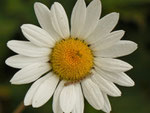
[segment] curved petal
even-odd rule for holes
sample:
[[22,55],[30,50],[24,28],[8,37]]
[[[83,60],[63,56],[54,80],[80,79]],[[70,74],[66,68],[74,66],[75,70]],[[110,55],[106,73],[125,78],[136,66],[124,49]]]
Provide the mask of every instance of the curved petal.
[[65,81],[62,80],[59,84],[57,88],[56,89],[56,90],[54,94],[53,101],[53,105],[52,103],[53,107],[53,112],[56,113],[63,113],[63,112],[60,106],[60,96],[61,92],[64,87]]
[[101,75],[103,73],[100,73],[98,69],[95,70],[98,72],[93,71],[93,76],[91,78],[93,82],[97,84],[102,91],[111,96],[118,97],[116,96],[121,96],[121,92],[113,83],[109,81],[104,79]]
[[18,69],[23,68],[34,63],[45,63],[49,61],[49,57],[34,57],[36,58],[30,57],[19,55],[16,55],[9,57],[5,62],[7,65],[15,68],[20,68]]
[[76,94],[76,101],[75,106],[72,112],[73,113],[83,113],[84,111],[84,100],[81,88],[80,84],[76,84],[75,86]]
[[73,109],[75,105],[76,101],[76,96],[75,87],[73,83],[72,85],[66,86],[64,87],[60,95],[60,104],[62,111],[66,113],[70,113]]
[[85,23],[83,29],[80,34],[80,37],[84,39],[88,37],[87,36],[93,32],[96,27],[98,23],[98,21],[100,17],[101,13],[101,8],[102,10],[101,5],[101,4],[100,0],[95,0],[91,1],[91,2],[88,6],[86,10],[86,18]]
[[49,63],[35,63],[33,64],[32,64],[22,69],[16,73],[10,81],[12,84],[25,84],[30,83],[34,81],[47,72],[52,68],[50,67]]
[[96,60],[94,61],[96,66],[101,69],[112,72],[125,72],[133,68],[131,65],[121,60],[117,59],[107,58],[103,58],[99,57],[94,59]]
[[137,48],[137,44],[131,41],[119,41],[119,42],[112,46],[108,48],[102,50],[96,51],[94,53],[95,56],[105,57],[109,57],[114,58],[124,56],[130,54],[136,50]]
[[50,52],[51,54],[51,49],[47,48],[37,47],[39,46],[34,45],[31,43],[27,41],[20,41],[12,40],[13,41],[9,41],[7,44],[8,47],[13,51],[21,55],[32,57],[36,57],[49,56]]
[[111,109],[111,107],[108,97],[105,93],[102,93],[104,98],[104,108],[102,110],[107,113],[110,113]]
[[36,108],[39,107],[43,105],[50,99],[53,94],[58,83],[59,79],[57,76],[53,75],[51,76],[52,73],[48,73],[49,76],[50,77],[43,81],[43,82],[39,87],[36,92],[33,98],[32,105],[35,109]]
[[99,110],[103,108],[104,104],[104,100],[101,92],[98,86],[89,78],[88,78],[84,80],[83,80],[81,84],[82,84],[83,92],[85,97],[91,106],[92,105],[95,109]]
[[107,80],[108,80],[122,86],[125,86],[129,87],[134,86],[135,83],[134,82],[128,75],[122,72],[116,72],[118,73],[110,72],[101,70],[97,70],[99,71],[100,74],[101,72],[101,76]]
[[56,32],[63,38],[68,38],[70,36],[69,27],[68,19],[65,11],[61,4],[60,4],[57,2],[56,2],[52,5],[51,10],[51,16],[52,24]]
[[52,25],[51,18],[51,13],[47,6],[44,5],[44,4],[37,2],[34,4],[35,15],[36,14],[38,21],[43,29],[49,33],[52,37],[52,38],[56,40],[56,41],[60,39],[60,36],[57,34]]
[[71,17],[71,37],[75,37],[73,38],[79,37],[80,33],[84,26],[86,17],[86,5],[84,0],[77,0],[77,1],[73,9]]
[[32,85],[26,94],[24,100],[24,105],[27,106],[32,104],[33,98],[36,92],[39,87],[43,82],[44,81],[50,77],[48,73],[47,75],[46,75],[42,77],[32,84]]
[[120,41],[120,40],[123,36],[125,32],[126,31],[120,30],[116,31],[115,31],[109,34],[101,40],[100,40],[93,44],[91,44],[92,49],[95,51],[101,51],[106,48],[108,48],[112,46],[118,42]]
[[88,36],[88,38],[86,38],[86,41],[90,43],[90,44],[94,44],[93,43],[98,41],[99,40],[103,38],[111,32],[118,22],[119,18],[119,13],[111,13],[107,15],[101,19],[99,21],[97,26],[91,35]]
[[30,24],[25,24],[21,26],[22,31],[25,37],[34,44],[41,47],[53,47],[55,43],[54,39],[44,30],[37,26]]

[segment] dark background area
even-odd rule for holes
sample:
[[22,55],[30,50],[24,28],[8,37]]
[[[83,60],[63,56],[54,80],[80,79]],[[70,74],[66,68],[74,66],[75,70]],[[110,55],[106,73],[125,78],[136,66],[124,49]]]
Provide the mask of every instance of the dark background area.
[[[103,16],[109,13],[114,12],[120,12],[120,19],[118,24],[115,29],[116,30],[122,29],[126,31],[126,35],[122,38],[125,40],[132,40],[138,44],[138,49],[132,54],[124,57],[120,59],[122,59],[130,63],[134,68],[126,73],[135,81],[136,85],[130,88],[122,87],[118,86],[122,92],[122,96],[116,98],[110,97],[112,108],[112,113],[150,113],[150,20],[150,0],[101,0],[103,8],[102,15]],[[6,47],[7,40],[17,39],[18,40],[26,40],[22,34],[20,28],[21,24],[29,23],[39,25],[37,21],[36,17],[34,13],[33,4],[38,1],[43,3],[49,7],[56,1],[60,2],[64,7],[66,11],[69,18],[70,19],[71,12],[76,0],[0,0],[0,113],[12,113],[19,103],[23,100],[26,93],[31,84],[25,85],[11,85],[9,81],[11,77],[19,70],[6,66],[5,59],[15,54]],[[52,99],[43,106],[37,109],[35,109],[30,106],[25,109],[23,113],[52,113]],[[98,111],[94,109],[86,102],[85,107],[85,113],[103,113],[102,111]],[[87,5],[91,0],[86,0]]]

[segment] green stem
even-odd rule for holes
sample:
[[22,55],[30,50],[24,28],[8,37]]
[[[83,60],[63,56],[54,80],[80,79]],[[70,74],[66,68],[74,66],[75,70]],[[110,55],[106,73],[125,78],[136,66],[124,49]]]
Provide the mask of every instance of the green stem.
[[24,104],[25,103],[21,102],[14,111],[13,113],[22,113],[25,108]]

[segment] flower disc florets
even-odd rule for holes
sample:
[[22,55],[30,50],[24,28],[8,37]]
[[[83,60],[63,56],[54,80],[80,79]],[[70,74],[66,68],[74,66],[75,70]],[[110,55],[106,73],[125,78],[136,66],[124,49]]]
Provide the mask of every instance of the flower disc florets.
[[93,65],[93,55],[91,50],[88,46],[88,44],[83,41],[78,39],[79,38],[66,38],[68,39],[64,39],[58,42],[57,42],[52,51],[52,53],[50,57],[51,61],[51,65],[54,73],[55,73],[61,78],[65,80],[76,81],[80,80],[84,78],[88,75],[89,75],[91,69]]

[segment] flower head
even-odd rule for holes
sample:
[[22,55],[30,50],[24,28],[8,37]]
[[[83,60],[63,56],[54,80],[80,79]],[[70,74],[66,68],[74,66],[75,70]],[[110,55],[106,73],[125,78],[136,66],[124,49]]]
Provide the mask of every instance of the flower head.
[[22,31],[24,35],[29,41],[19,41],[15,40],[9,41],[7,45],[10,49],[18,54],[7,59],[6,64],[12,67],[22,69],[13,76],[10,82],[13,84],[25,84],[29,83],[34,82],[31,87],[28,91],[25,97],[24,102],[25,106],[31,105],[34,107],[39,107],[46,103],[53,95],[53,109],[54,113],[71,113],[83,113],[84,109],[84,96],[92,107],[98,110],[102,110],[108,113],[112,110],[108,99],[108,95],[116,97],[121,95],[121,91],[118,89],[114,83],[118,84],[122,86],[133,86],[135,82],[124,73],[132,68],[131,65],[115,58],[130,54],[137,49],[137,44],[131,41],[125,41],[121,40],[124,34],[124,30],[112,31],[116,25],[118,21],[119,17],[119,13],[112,13],[105,16],[100,19],[101,11],[101,2],[98,0],[94,0],[86,7],[84,0],[78,0],[73,9],[71,20],[71,30],[69,29],[69,25],[67,16],[65,11],[61,4],[55,2],[52,6],[50,11],[45,5],[39,3],[35,3],[34,7],[37,18],[40,24],[41,28],[37,26],[29,24],[25,24],[21,26]]

